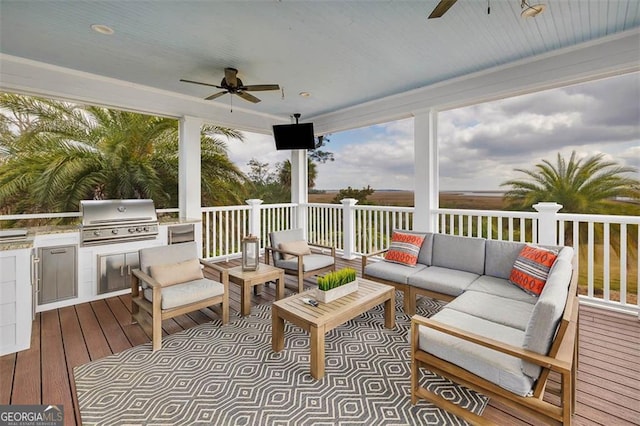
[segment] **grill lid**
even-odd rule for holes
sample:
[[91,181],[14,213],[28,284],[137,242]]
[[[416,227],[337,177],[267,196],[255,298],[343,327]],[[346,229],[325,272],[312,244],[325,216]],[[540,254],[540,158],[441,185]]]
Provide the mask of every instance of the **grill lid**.
[[157,216],[153,200],[149,199],[125,199],[123,200],[81,200],[80,205],[82,216],[82,223],[83,227],[90,226],[103,226],[111,224],[141,223],[148,222],[157,222]]

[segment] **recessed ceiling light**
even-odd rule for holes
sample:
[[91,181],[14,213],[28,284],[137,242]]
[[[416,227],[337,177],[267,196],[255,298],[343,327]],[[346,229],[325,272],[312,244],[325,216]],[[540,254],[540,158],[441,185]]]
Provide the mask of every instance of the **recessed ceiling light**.
[[114,30],[110,27],[106,25],[100,24],[93,24],[90,26],[92,30],[101,34],[108,35],[110,35],[114,34]]
[[301,92],[300,91],[299,96],[305,97],[308,97],[312,95],[308,92],[303,92],[305,91]]

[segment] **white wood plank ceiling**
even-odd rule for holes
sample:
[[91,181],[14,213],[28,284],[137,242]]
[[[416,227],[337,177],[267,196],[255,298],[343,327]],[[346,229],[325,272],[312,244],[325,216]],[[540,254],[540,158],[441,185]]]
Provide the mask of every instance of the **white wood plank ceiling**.
[[[1,0],[0,8],[0,72],[6,66],[0,81],[5,90],[20,90],[32,84],[37,88],[40,76],[16,76],[9,65],[22,58],[123,81],[132,87],[145,87],[158,93],[173,93],[182,101],[201,102],[218,89],[182,83],[180,77],[219,85],[225,67],[236,67],[244,84],[278,83],[285,92],[254,92],[263,102],[251,104],[237,97],[233,98],[234,107],[244,112],[285,119],[294,111],[310,117],[332,114],[364,103],[514,63],[561,49],[631,31],[637,31],[640,26],[640,2],[636,0],[543,0],[547,5],[546,12],[534,18],[522,19],[520,0],[490,0],[491,13],[487,14],[487,0],[459,0],[441,19],[425,19],[439,1],[190,1],[63,1]],[[90,24],[106,24],[116,32],[109,36],[91,31]],[[230,96],[226,95],[208,103],[229,108]],[[300,97],[299,92],[309,92],[311,97]]]

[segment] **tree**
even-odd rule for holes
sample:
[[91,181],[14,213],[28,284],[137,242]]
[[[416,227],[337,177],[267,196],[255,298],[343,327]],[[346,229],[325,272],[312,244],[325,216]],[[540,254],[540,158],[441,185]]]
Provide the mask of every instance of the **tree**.
[[332,152],[322,150],[330,141],[329,134],[326,135],[319,135],[316,140],[315,147],[314,149],[309,151],[308,155],[310,159],[314,162],[322,164],[326,163],[328,161],[334,161],[334,156]]
[[290,188],[278,182],[277,174],[271,171],[268,163],[262,163],[257,160],[252,158],[248,164],[251,169],[248,175],[250,181],[246,186],[250,198],[257,198],[262,200],[266,203],[285,203],[290,201],[291,197]]
[[[4,156],[0,165],[0,204],[11,207],[15,212],[58,211],[77,211],[81,199],[128,198],[153,198],[157,208],[177,206],[178,174],[178,124],[177,120],[91,106],[85,106],[45,99],[2,93],[0,100],[2,139],[0,143]],[[225,142],[219,136],[242,140],[242,134],[234,130],[205,124],[201,136],[202,202],[206,205],[237,204],[243,200],[243,194],[237,189],[243,187],[247,177],[228,159]]]
[[[283,185],[290,189],[291,187],[291,164],[290,160],[286,160],[276,165],[277,180]],[[315,187],[315,180],[317,177],[317,169],[316,165],[311,158],[307,158],[308,164],[307,166],[308,180],[307,182],[309,190]]]
[[347,189],[341,189],[331,202],[339,205],[342,199],[349,198],[357,199],[359,204],[371,204],[367,199],[367,197],[373,194],[376,191],[369,186],[361,190],[355,189],[349,186]]
[[504,182],[501,186],[511,186],[510,190],[506,192],[505,197],[514,207],[529,210],[534,203],[555,201],[563,206],[562,212],[575,213],[601,213],[605,208],[606,200],[616,197],[628,197],[636,199],[640,198],[640,181],[626,175],[638,171],[634,168],[620,166],[615,162],[605,160],[603,154],[594,155],[585,159],[578,159],[575,150],[567,161],[558,153],[555,165],[546,159],[536,165],[534,170],[514,169],[517,171],[526,174],[529,179],[515,179]]

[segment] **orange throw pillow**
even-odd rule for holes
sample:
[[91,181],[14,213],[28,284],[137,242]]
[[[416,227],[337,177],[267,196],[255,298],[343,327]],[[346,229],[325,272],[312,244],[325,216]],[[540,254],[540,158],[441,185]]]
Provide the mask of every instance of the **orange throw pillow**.
[[388,250],[385,256],[385,260],[391,262],[413,267],[417,264],[418,255],[426,234],[421,234],[394,232],[392,236],[392,240]]
[[557,253],[554,251],[538,247],[527,245],[522,249],[513,266],[509,279],[509,281],[531,295],[540,296],[548,277],[551,268],[557,257]]

